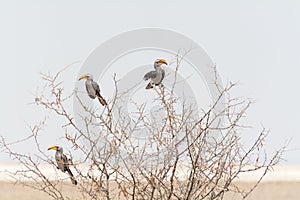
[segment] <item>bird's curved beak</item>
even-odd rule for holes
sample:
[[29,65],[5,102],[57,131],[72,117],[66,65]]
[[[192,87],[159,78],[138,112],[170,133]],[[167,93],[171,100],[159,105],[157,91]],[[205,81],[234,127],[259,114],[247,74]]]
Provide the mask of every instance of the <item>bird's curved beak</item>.
[[163,59],[162,58],[159,62],[159,63],[168,65],[167,61]]
[[81,77],[80,75],[79,81],[83,79],[87,79],[87,75],[82,75]]
[[47,149],[50,150],[58,150],[59,147],[57,146],[51,146]]

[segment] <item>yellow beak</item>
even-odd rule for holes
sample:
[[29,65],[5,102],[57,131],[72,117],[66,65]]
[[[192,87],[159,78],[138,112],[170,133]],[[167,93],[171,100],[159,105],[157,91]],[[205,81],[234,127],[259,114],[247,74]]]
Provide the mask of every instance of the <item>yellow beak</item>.
[[82,75],[81,77],[80,75],[79,81],[83,79],[87,79],[87,75]]
[[47,149],[50,150],[56,150],[60,147],[56,146],[51,146]]
[[163,59],[162,59],[158,62],[160,63],[168,65],[167,61]]

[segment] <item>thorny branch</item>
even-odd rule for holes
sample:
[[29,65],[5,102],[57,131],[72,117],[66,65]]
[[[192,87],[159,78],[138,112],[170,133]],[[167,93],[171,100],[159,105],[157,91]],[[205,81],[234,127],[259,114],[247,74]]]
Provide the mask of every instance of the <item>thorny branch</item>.
[[[82,194],[81,199],[222,199],[227,192],[233,192],[241,195],[244,200],[261,181],[268,171],[279,162],[286,147],[279,148],[273,155],[265,155],[263,148],[268,132],[264,128],[247,151],[240,142],[243,130],[247,126],[240,124],[252,102],[241,98],[231,98],[230,91],[236,85],[231,83],[222,88],[215,82],[219,95],[208,109],[201,114],[194,114],[193,106],[177,98],[174,90],[176,86],[177,74],[184,56],[177,56],[174,82],[170,90],[166,90],[165,85],[154,89],[158,97],[154,101],[161,105],[165,115],[160,124],[153,123],[145,108],[145,104],[131,103],[136,107],[135,118],[125,117],[121,110],[114,114],[112,110],[117,109],[116,102],[125,94],[119,94],[117,77],[113,76],[115,92],[107,108],[95,110],[85,103],[75,91],[66,95],[63,86],[63,82],[58,81],[60,75],[65,69],[52,76],[48,74],[41,74],[47,85],[43,93],[35,98],[36,105],[50,111],[65,122],[62,128],[65,132],[64,139],[72,144],[76,152],[69,151],[78,182],[76,189]],[[8,142],[2,137],[0,143],[2,147],[13,159],[18,161],[24,168],[10,174],[18,183],[46,193],[54,199],[66,199],[70,198],[66,192],[61,190],[60,185],[63,180],[58,178],[54,181],[50,180],[39,167],[41,163],[55,165],[45,152],[46,147],[40,145],[39,135],[47,121],[43,121],[31,128],[31,135],[24,139],[13,142]],[[242,173],[247,173],[264,168],[261,176],[250,190],[244,191],[237,187],[234,183]],[[38,154],[21,154],[13,150],[13,145],[27,141],[32,139]],[[74,95],[82,108],[80,116],[83,126],[78,125],[74,120],[75,116],[66,106],[72,99]],[[215,109],[222,99],[227,99],[223,110]],[[144,139],[138,138],[137,134],[142,132]],[[75,152],[80,158],[72,157]],[[180,112],[175,108],[181,106]]]

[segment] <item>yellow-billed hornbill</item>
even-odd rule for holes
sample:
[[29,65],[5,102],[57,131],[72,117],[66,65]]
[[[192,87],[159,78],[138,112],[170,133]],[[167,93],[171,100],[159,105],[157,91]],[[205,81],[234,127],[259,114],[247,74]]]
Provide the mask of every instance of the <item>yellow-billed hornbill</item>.
[[167,60],[161,59],[157,59],[154,63],[154,67],[155,71],[151,71],[149,72],[144,75],[144,79],[145,81],[149,79],[151,79],[149,83],[148,84],[145,89],[149,89],[153,88],[154,84],[156,86],[161,84],[161,83],[164,78],[165,74],[164,68],[163,70],[162,65],[168,65],[166,61]]
[[85,84],[87,93],[90,98],[95,99],[97,97],[100,103],[104,106],[108,105],[107,104],[107,103],[103,97],[101,96],[100,92],[100,88],[98,84],[94,81],[92,75],[88,74],[84,75],[82,75],[79,79],[79,80],[86,79],[86,80]]
[[77,182],[74,176],[69,167],[69,162],[67,157],[63,153],[63,148],[58,146],[52,146],[47,149],[49,150],[56,150],[55,157],[55,158],[58,168],[59,169],[63,172],[67,172],[70,177],[71,181],[74,185],[77,185]]

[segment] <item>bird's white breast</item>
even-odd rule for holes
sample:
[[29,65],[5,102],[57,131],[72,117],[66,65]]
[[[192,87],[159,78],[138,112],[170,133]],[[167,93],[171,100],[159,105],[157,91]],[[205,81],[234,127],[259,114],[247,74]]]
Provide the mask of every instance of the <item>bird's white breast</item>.
[[152,82],[155,84],[159,84],[161,81],[163,77],[163,69],[162,68],[158,68],[156,69],[157,75],[156,77],[152,79]]

